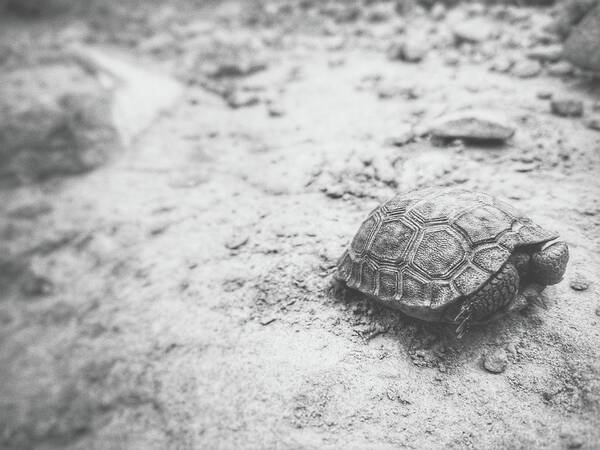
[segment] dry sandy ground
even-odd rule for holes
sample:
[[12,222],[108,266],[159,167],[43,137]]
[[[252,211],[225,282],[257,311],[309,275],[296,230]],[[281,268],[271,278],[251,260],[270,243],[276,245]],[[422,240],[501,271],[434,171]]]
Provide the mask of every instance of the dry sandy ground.
[[[315,449],[480,448],[600,448],[600,309],[598,277],[600,270],[600,132],[586,127],[581,119],[552,116],[548,100],[538,98],[539,92],[583,100],[587,116],[600,98],[600,85],[584,76],[554,77],[545,72],[527,79],[488,70],[491,63],[509,52],[503,43],[482,59],[470,47],[457,52],[458,63],[447,61],[451,45],[437,44],[420,64],[389,60],[384,50],[403,22],[406,35],[425,30],[431,43],[445,42],[445,19],[437,22],[426,15],[369,23],[364,19],[335,25],[332,37],[311,29],[286,29],[279,23],[245,25],[235,19],[239,11],[228,3],[205,14],[229,18],[235,32],[264,39],[267,68],[236,81],[242,95],[256,97],[248,107],[232,108],[219,96],[197,84],[132,147],[112,163],[89,174],[0,191],[1,231],[7,248],[30,268],[4,280],[0,312],[0,441],[4,448],[44,449],[281,448]],[[519,207],[544,226],[558,230],[571,249],[571,261],[564,281],[546,290],[548,309],[530,309],[474,331],[457,341],[448,330],[410,319],[355,297],[340,301],[328,295],[327,288],[335,262],[370,209],[396,192],[425,185],[459,186],[490,192]],[[418,131],[428,118],[463,105],[487,105],[503,111],[517,127],[515,137],[503,146],[435,145],[428,138],[406,139],[413,126]],[[526,40],[547,15],[547,10],[515,10],[522,20],[493,20],[503,31]],[[505,348],[509,365],[503,373],[491,374],[482,367],[483,357]],[[177,70],[180,59],[152,50],[137,54]],[[574,280],[589,285],[584,291],[569,287]],[[381,99],[380,92],[392,89],[396,96]]]

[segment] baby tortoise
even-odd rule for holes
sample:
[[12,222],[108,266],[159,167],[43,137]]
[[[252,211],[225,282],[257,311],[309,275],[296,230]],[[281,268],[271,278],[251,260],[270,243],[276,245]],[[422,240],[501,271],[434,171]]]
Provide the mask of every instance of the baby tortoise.
[[563,277],[569,257],[566,242],[557,241],[558,235],[540,227],[505,203],[485,193],[456,189],[436,189],[414,190],[397,196],[374,209],[362,224],[349,247],[340,258],[335,274],[336,280],[406,314],[423,320],[446,322],[457,324],[456,334],[461,337],[471,324],[485,322],[498,317],[507,311],[521,309],[529,303],[544,305],[540,293],[546,286],[558,283]]

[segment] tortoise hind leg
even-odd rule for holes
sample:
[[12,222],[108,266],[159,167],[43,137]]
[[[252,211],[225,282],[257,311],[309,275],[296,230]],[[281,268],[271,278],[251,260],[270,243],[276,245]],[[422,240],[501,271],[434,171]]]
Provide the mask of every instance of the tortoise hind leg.
[[509,261],[483,286],[477,291],[465,299],[459,313],[453,320],[459,324],[456,330],[457,337],[461,338],[470,325],[474,322],[480,321],[490,317],[495,313],[505,310],[508,305],[515,299],[519,285],[519,275],[515,266]]

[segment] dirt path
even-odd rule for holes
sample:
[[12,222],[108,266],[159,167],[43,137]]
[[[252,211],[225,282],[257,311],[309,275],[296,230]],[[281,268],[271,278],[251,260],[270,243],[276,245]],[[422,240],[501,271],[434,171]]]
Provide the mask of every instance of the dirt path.
[[[119,160],[91,174],[0,192],[2,231],[14,253],[24,254],[33,272],[19,285],[10,285],[0,305],[0,442],[8,448],[473,448],[600,448],[600,304],[598,298],[599,249],[600,132],[585,127],[582,120],[552,116],[548,101],[537,98],[539,92],[582,99],[588,112],[600,98],[600,85],[583,77],[553,77],[545,73],[526,79],[490,71],[486,62],[459,52],[459,65],[448,65],[448,48],[431,49],[421,64],[391,61],[385,56],[386,38],[355,33],[358,22],[346,40],[301,31],[278,37],[268,49],[268,68],[239,80],[244,95],[257,96],[256,105],[232,109],[221,97],[196,86]],[[395,192],[424,185],[459,185],[504,197],[545,226],[558,230],[571,249],[571,262],[564,282],[547,290],[548,310],[531,309],[474,331],[459,342],[443,329],[415,321],[358,299],[336,300],[326,294],[332,268],[368,211]],[[435,115],[462,105],[486,105],[504,111],[516,125],[516,136],[505,146],[433,145],[426,137],[391,146]],[[482,369],[482,355],[506,348],[508,367],[499,375]],[[506,35],[517,33],[546,14],[544,10],[526,10],[526,22],[494,21]],[[427,23],[433,40],[444,36],[445,24],[424,16],[408,24]],[[589,282],[585,291],[569,287],[573,280]],[[45,296],[36,289],[45,278],[50,284]]]

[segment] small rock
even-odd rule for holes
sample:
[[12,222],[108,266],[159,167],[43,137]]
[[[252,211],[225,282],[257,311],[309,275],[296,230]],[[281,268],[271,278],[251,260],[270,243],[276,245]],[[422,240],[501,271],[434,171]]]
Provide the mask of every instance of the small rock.
[[345,189],[339,184],[334,184],[330,186],[326,186],[322,189],[328,197],[335,199],[341,198],[345,193]]
[[579,291],[583,291],[588,289],[589,287],[589,282],[582,274],[578,273],[576,273],[573,277],[570,282],[570,287],[574,290]]
[[229,93],[225,96],[225,100],[230,107],[235,109],[244,107],[248,107],[253,106],[259,103],[260,99],[255,95],[250,92],[240,91],[234,91]]
[[503,348],[499,348],[488,354],[484,355],[483,365],[486,370],[492,373],[500,373],[504,372],[507,366],[508,362],[508,358],[506,352]]
[[0,309],[0,327],[6,327],[13,323],[14,322],[14,318],[13,316],[10,312],[6,310]]
[[555,62],[559,61],[563,54],[562,45],[556,44],[552,45],[535,47],[527,52],[527,56],[531,59],[536,60],[542,62]]
[[367,12],[366,17],[366,21],[373,23],[380,23],[389,20],[389,18],[394,16],[393,10],[390,6],[392,4],[381,4],[375,6]]
[[466,3],[465,7],[466,13],[467,11],[468,16],[481,16],[485,14],[486,12],[486,7],[483,2],[476,1],[478,2],[470,2]]
[[527,60],[522,60],[515,63],[512,68],[511,71],[512,74],[520,78],[529,78],[537,76],[541,72],[542,66],[538,61],[525,59]]
[[25,219],[30,220],[49,213],[54,209],[49,203],[45,202],[39,202],[25,205],[18,207],[9,211],[9,216],[20,219]]
[[361,13],[361,9],[357,6],[351,5],[346,5],[340,4],[335,6],[337,7],[325,8],[324,13],[329,16],[333,18],[337,23],[350,23],[356,21],[360,17]]
[[547,69],[548,73],[553,76],[564,76],[572,74],[574,69],[572,65],[565,61],[562,61],[549,65]]
[[285,111],[281,104],[277,102],[270,102],[267,108],[268,113],[270,117],[280,117],[284,115],[285,115]]
[[522,162],[514,165],[513,167],[516,172],[524,173],[531,172],[537,169],[539,167],[533,162]]
[[250,75],[264,70],[267,68],[267,64],[264,60],[260,59],[247,58],[239,55],[237,59],[227,60],[225,57],[223,61],[215,61],[210,63],[206,62],[203,68],[203,72],[209,77],[214,79],[230,77],[241,77]]
[[595,314],[598,316],[600,316],[600,306],[598,306],[595,311]]
[[455,66],[459,64],[460,62],[460,55],[457,51],[453,50],[450,50],[445,54],[444,59],[444,63],[449,66]]
[[513,343],[509,343],[506,347],[506,349],[514,359],[515,358],[517,357],[517,349],[515,344]]
[[515,8],[508,8],[504,6],[499,6],[494,9],[494,16],[499,19],[507,21],[514,24],[530,20],[531,14],[527,9],[514,7]]
[[515,132],[514,128],[501,119],[500,114],[494,111],[478,110],[466,110],[447,115],[440,118],[431,126],[430,131],[433,137],[445,139],[456,139],[492,141],[504,141],[512,137]]
[[419,62],[424,59],[429,50],[429,47],[425,39],[409,39],[403,43],[402,52],[401,58],[405,61],[408,62]]
[[244,286],[245,282],[246,281],[240,278],[232,278],[230,279],[226,279],[223,283],[223,290],[226,292],[233,292],[239,289]]
[[249,236],[247,235],[241,235],[237,236],[233,236],[225,243],[225,247],[231,250],[236,250],[240,248],[246,244],[249,240]]
[[389,59],[394,60],[401,60],[414,63],[420,62],[425,57],[429,50],[427,38],[423,36],[411,35],[408,38],[401,42],[397,42],[391,45],[387,53]]
[[462,21],[454,26],[452,30],[457,43],[467,42],[470,43],[480,43],[490,38],[494,31],[491,23],[485,19],[477,18]]
[[377,93],[379,98],[383,99],[387,99],[392,98],[401,97],[408,100],[412,100],[416,99],[420,97],[420,93],[418,89],[414,86],[402,86],[390,85],[388,86],[383,86],[379,89]]
[[21,284],[21,292],[27,296],[33,297],[50,295],[54,291],[54,286],[51,280],[43,276],[38,275],[30,271],[25,275],[25,277]]
[[584,120],[584,125],[588,128],[594,130],[600,131],[600,115],[595,115],[585,118]]
[[561,433],[560,437],[564,440],[567,448],[570,449],[577,449],[582,447],[584,443],[583,439],[580,437],[572,433],[568,432],[569,433]]
[[489,69],[492,71],[500,73],[505,73],[509,71],[512,67],[515,62],[511,59],[506,57],[500,56],[494,60]]
[[583,102],[579,100],[569,99],[556,99],[551,102],[551,110],[553,114],[564,117],[581,117],[583,114]]
[[445,17],[446,13],[446,9],[445,5],[441,2],[436,2],[432,8],[431,7],[430,14],[432,19],[437,21],[441,21]]
[[537,98],[539,99],[546,100],[551,99],[553,95],[551,92],[547,91],[538,91],[536,94]]
[[149,234],[153,236],[157,236],[163,234],[168,228],[170,224],[168,223],[162,223],[151,227],[149,231]]
[[173,36],[169,33],[165,32],[161,32],[153,36],[142,41],[139,46],[139,49],[145,52],[152,53],[158,53],[162,52],[170,47],[174,44],[174,40]]
[[551,45],[558,44],[563,41],[555,34],[543,30],[539,30],[536,32],[532,33],[531,38],[531,43],[539,45]]
[[385,142],[386,145],[390,145],[400,147],[407,144],[415,139],[415,133],[411,130],[407,130],[403,132],[387,138]]
[[60,302],[55,303],[48,309],[44,311],[40,319],[41,322],[47,325],[55,325],[67,322],[75,315],[75,308],[63,301],[58,301]]

